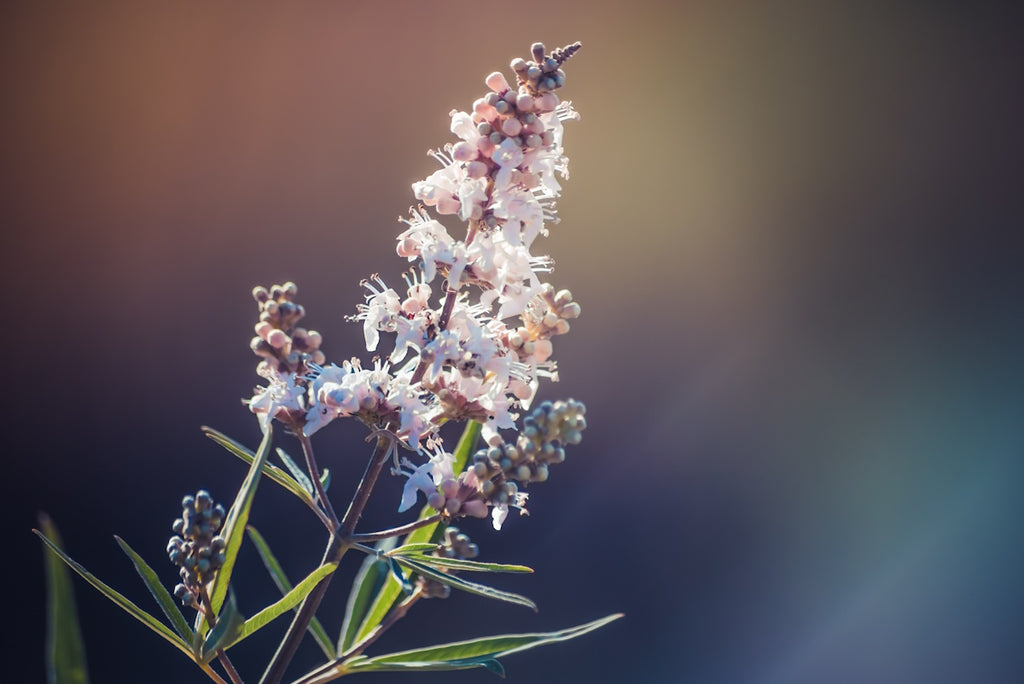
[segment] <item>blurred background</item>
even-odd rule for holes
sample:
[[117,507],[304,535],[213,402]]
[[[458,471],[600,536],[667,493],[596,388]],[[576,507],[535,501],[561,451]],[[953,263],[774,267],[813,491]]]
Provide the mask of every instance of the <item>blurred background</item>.
[[[564,93],[583,115],[565,131],[572,172],[559,205],[562,221],[538,247],[558,262],[552,283],[573,290],[584,315],[555,346],[563,381],[543,388],[544,397],[574,396],[589,407],[586,439],[530,500],[531,517],[512,517],[499,536],[485,522],[463,525],[491,560],[531,564],[536,574],[499,582],[538,601],[540,614],[466,595],[428,603],[401,623],[376,652],[499,632],[553,630],[621,611],[626,618],[582,639],[506,659],[510,682],[795,683],[1024,681],[1024,558],[1021,487],[1024,482],[1024,281],[1019,236],[1024,216],[1024,21],[1010,3],[521,2],[513,3],[5,3],[0,10],[0,203],[5,375],[2,495],[9,625],[2,643],[5,682],[44,680],[44,556],[30,531],[40,510],[52,514],[73,557],[141,605],[156,608],[111,535],[122,535],[173,585],[176,573],[163,552],[182,495],[202,487],[229,503],[246,467],[200,435],[205,423],[255,447],[259,426],[240,401],[258,381],[248,343],[256,315],[250,287],[293,279],[330,359],[365,357],[360,326],[343,321],[360,300],[359,279],[377,271],[394,284],[407,264],[393,253],[397,221],[413,201],[409,185],[436,168],[424,151],[450,141],[448,113],[484,93],[483,77],[541,40],[551,47],[581,40]],[[76,578],[93,682],[206,682],[192,664]],[[278,487],[263,485],[253,518],[295,580],[317,564],[324,540],[318,522]],[[337,501],[346,500],[370,453],[356,424],[336,424],[317,443]],[[277,594],[248,546],[236,577],[240,608],[251,615]],[[288,621],[283,619],[232,651],[246,681],[255,681]],[[365,520],[376,528],[395,523],[401,481],[387,477]],[[323,620],[336,633],[354,567],[335,577]],[[423,682],[489,681],[486,672],[425,675]],[[320,652],[308,642],[291,673],[316,663]]]

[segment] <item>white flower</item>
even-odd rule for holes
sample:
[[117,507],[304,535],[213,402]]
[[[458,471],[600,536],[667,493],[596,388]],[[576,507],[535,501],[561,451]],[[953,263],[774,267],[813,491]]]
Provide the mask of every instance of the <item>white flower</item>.
[[[417,502],[417,492],[423,492],[427,498],[428,503],[439,503],[436,499],[441,499],[443,504],[443,497],[438,496],[438,487],[447,482],[455,480],[453,473],[454,456],[441,449],[436,449],[428,461],[409,472],[397,471],[408,478],[403,488],[403,493],[398,512],[404,512],[413,506]],[[404,465],[411,467],[412,463],[406,459]]]
[[501,168],[495,178],[495,187],[503,190],[511,184],[512,173],[523,161],[523,151],[521,146],[515,142],[513,138],[505,138],[492,154],[492,160]]
[[295,377],[293,373],[284,374],[268,369],[262,373],[269,383],[267,387],[258,387],[248,403],[251,411],[258,416],[259,421],[262,431],[266,432],[271,421],[280,410],[304,410],[303,401],[304,389],[295,385]]
[[398,510],[399,514],[414,506],[417,500],[417,493],[422,492],[429,497],[432,493],[436,492],[436,487],[432,475],[433,464],[430,461],[420,466],[411,473],[406,474],[408,478],[403,488],[402,498]]
[[[492,509],[492,525],[496,531],[500,531],[508,515],[510,504],[495,504]],[[528,511],[524,507],[529,494],[521,492],[516,495],[515,503],[511,507],[520,509],[520,515],[528,515]]]

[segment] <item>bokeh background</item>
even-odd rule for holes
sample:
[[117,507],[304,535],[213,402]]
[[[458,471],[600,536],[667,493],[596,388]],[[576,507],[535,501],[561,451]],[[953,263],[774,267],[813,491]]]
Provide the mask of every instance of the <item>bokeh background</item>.
[[[1024,216],[1024,21],[1010,3],[880,2],[521,2],[513,3],[4,3],[0,11],[0,195],[5,369],[3,463],[4,682],[43,681],[43,556],[30,530],[40,509],[53,515],[74,558],[143,605],[149,596],[110,537],[119,533],[174,583],[163,549],[182,494],[204,487],[229,502],[245,468],[198,432],[207,423],[255,446],[259,427],[239,401],[257,381],[250,351],[253,284],[294,280],[330,358],[364,357],[359,326],[343,321],[360,299],[359,279],[378,271],[393,282],[405,265],[392,248],[415,181],[435,168],[424,152],[449,140],[447,113],[482,94],[482,77],[542,39],[550,46],[583,40],[564,91],[583,115],[565,133],[572,173],[546,250],[558,261],[553,284],[572,289],[585,314],[555,346],[563,380],[543,394],[581,398],[589,406],[586,440],[532,497],[530,518],[512,518],[499,536],[483,524],[466,526],[491,559],[531,564],[537,573],[501,583],[538,601],[540,614],[465,596],[428,604],[397,627],[386,650],[488,633],[557,629],[622,610],[628,617],[584,639],[507,659],[510,682],[792,683],[1024,681],[1024,505],[1024,303],[1020,233]],[[188,661],[81,582],[76,585],[93,682],[205,682]],[[317,522],[269,483],[260,489],[254,519],[296,579],[315,566],[324,541]],[[319,443],[338,499],[346,497],[368,454],[357,426],[338,424]],[[250,548],[238,576],[241,608],[250,614],[276,595]],[[236,664],[255,682],[286,619],[237,648]],[[400,481],[387,478],[367,520],[394,524]],[[336,578],[324,612],[332,632],[339,622],[352,569]],[[427,675],[428,682],[485,681],[486,672]],[[307,643],[298,662],[312,665],[319,652]]]

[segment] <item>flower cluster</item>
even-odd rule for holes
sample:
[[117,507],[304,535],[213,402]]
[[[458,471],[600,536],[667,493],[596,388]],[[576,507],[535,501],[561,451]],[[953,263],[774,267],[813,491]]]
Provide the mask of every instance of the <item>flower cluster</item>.
[[202,602],[204,586],[210,582],[225,561],[225,540],[218,534],[225,518],[225,510],[221,504],[215,504],[208,491],[200,490],[195,496],[187,495],[182,501],[182,517],[174,521],[173,530],[176,534],[170,538],[167,548],[169,559],[180,568],[182,582],[175,587],[174,594],[184,605],[196,607]]
[[406,510],[416,502],[417,492],[424,492],[429,505],[448,518],[463,516],[485,517],[490,508],[494,528],[500,530],[511,507],[525,513],[525,505],[528,495],[523,490],[532,482],[544,482],[549,478],[549,466],[565,461],[564,445],[579,443],[586,425],[584,404],[569,398],[565,401],[543,402],[523,420],[523,427],[514,442],[506,443],[498,435],[491,438],[489,447],[477,451],[473,456],[470,468],[456,477],[453,472],[451,455],[439,450],[428,462],[404,474],[408,477],[400,510]]
[[[339,417],[354,417],[375,431],[389,431],[409,448],[430,458],[421,466],[409,458],[397,463],[394,472],[409,476],[400,510],[410,507],[422,490],[445,515],[485,517],[492,506],[496,528],[511,506],[522,506],[526,496],[516,489],[517,478],[452,474],[452,457],[440,447],[439,427],[445,423],[471,420],[483,423],[486,439],[501,442],[498,430],[515,429],[519,408],[530,408],[541,378],[558,380],[551,339],[566,332],[581,310],[568,290],[558,290],[540,279],[554,267],[551,258],[531,253],[536,237],[547,234],[547,225],[556,222],[555,201],[562,190],[557,177],[567,177],[568,161],[562,146],[564,121],[579,118],[568,102],[561,102],[555,91],[566,83],[562,64],[579,49],[579,43],[549,53],[538,43],[532,47],[533,60],[514,60],[515,88],[497,71],[484,79],[489,91],[474,102],[471,111],[451,112],[451,131],[459,140],[431,153],[442,168],[413,185],[413,195],[423,204],[412,209],[397,243],[397,254],[417,264],[406,275],[404,296],[375,275],[362,282],[367,295],[351,319],[362,323],[367,351],[379,352],[383,334],[393,338],[393,344],[367,368],[357,359],[325,366],[318,333],[295,327],[305,311],[294,300],[296,289],[292,283],[253,291],[261,310],[252,349],[263,358],[257,372],[269,382],[248,401],[264,428],[275,418],[309,436]],[[466,221],[464,236],[458,240],[432,211]],[[532,462],[530,480],[539,482],[548,462]]]

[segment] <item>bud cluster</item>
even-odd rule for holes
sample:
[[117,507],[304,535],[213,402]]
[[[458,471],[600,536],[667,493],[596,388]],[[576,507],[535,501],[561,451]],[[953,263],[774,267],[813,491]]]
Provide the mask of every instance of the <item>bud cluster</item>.
[[415,502],[417,490],[426,494],[428,504],[449,520],[459,517],[486,517],[489,507],[495,529],[500,529],[511,507],[524,511],[528,495],[522,491],[532,482],[542,482],[548,479],[550,465],[565,461],[565,445],[579,443],[586,425],[584,404],[572,399],[554,401],[544,401],[523,420],[523,427],[514,442],[505,443],[497,433],[490,439],[490,446],[475,453],[467,470],[456,477],[453,471],[451,455],[439,450],[428,462],[409,472],[402,471],[408,478],[400,511],[408,509]]
[[545,56],[545,45],[539,42],[531,45],[531,52],[534,59],[529,61],[519,58],[514,60],[511,65],[517,76],[519,84],[526,87],[530,93],[537,94],[554,90],[563,86],[565,82],[565,72],[559,67],[581,48],[581,43],[577,42],[563,48],[556,48],[549,56]]
[[218,535],[225,518],[225,511],[222,505],[215,503],[207,491],[201,490],[194,495],[186,495],[182,501],[182,517],[174,521],[173,530],[176,534],[170,538],[167,548],[169,559],[180,568],[182,582],[175,587],[174,594],[186,606],[199,607],[203,594],[203,586],[210,582],[225,561],[225,540]]
[[[434,555],[439,557],[455,559],[474,559],[479,555],[479,549],[476,543],[471,542],[470,537],[454,526],[448,526],[445,530],[443,539]],[[433,579],[420,576],[418,583],[425,598],[449,598],[451,587]],[[454,572],[448,569],[449,573]]]
[[[571,399],[563,401],[544,401],[523,420],[523,427],[514,443],[505,443],[496,438],[489,448],[478,450],[472,457],[472,470],[481,482],[481,492],[495,503],[507,503],[514,498],[518,490],[516,483],[524,486],[531,482],[542,482],[548,479],[550,465],[563,462],[565,458],[564,444],[578,444],[581,440],[581,432],[586,426],[584,405],[580,402]],[[504,491],[495,482],[503,482]]]
[[[415,196],[427,206],[435,207],[439,214],[458,214],[459,218],[490,230],[511,220],[518,227],[522,219],[520,207],[513,207],[507,192],[512,187],[543,192],[550,218],[554,218],[552,201],[558,189],[550,175],[555,168],[563,169],[560,119],[576,117],[567,103],[563,105],[554,91],[564,85],[566,74],[558,67],[581,47],[578,43],[545,56],[543,44],[537,43],[532,46],[536,62],[517,59],[511,65],[517,70],[518,88],[513,88],[501,72],[493,72],[484,79],[491,92],[474,101],[472,114],[453,111],[451,129],[462,140],[433,154],[445,167],[413,187]],[[412,257],[411,248],[407,245],[404,250]],[[545,206],[535,206],[543,214]]]
[[570,328],[569,320],[578,318],[581,312],[581,306],[574,301],[571,292],[565,288],[556,293],[551,283],[543,283],[537,296],[528,303],[521,316],[523,325],[511,332],[508,337],[508,345],[518,353],[521,360],[533,359],[539,362],[546,361],[552,352],[552,346],[549,340],[552,336],[566,334]]
[[[282,285],[274,284],[268,289],[262,286],[254,287],[252,294],[259,307],[259,321],[255,326],[256,335],[250,345],[254,353],[263,358],[260,364],[281,373],[305,372],[305,363],[310,361],[316,364],[323,364],[326,359],[320,348],[323,339],[318,332],[296,326],[305,315],[305,308],[295,302],[298,287],[292,281]],[[263,375],[268,368],[262,368],[258,371]]]

